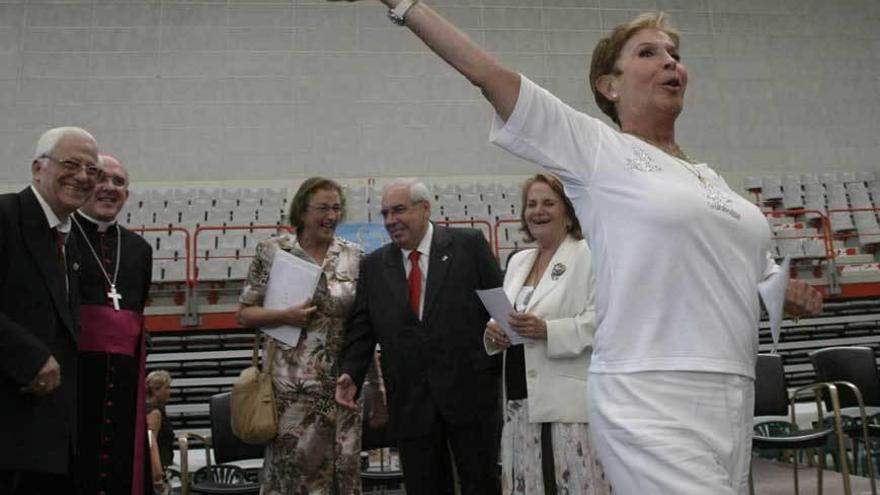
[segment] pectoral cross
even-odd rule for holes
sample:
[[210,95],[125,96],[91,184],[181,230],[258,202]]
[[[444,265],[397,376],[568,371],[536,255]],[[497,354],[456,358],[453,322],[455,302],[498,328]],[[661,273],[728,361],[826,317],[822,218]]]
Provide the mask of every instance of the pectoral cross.
[[107,297],[113,301],[113,306],[116,311],[120,310],[119,302],[122,298],[121,294],[119,294],[116,290],[115,284],[111,284],[110,289],[111,290],[107,293]]

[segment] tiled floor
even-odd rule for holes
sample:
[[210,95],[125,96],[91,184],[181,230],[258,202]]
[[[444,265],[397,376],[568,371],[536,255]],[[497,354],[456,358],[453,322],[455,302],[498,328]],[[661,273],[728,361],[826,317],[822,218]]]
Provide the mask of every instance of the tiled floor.
[[[752,465],[755,490],[755,495],[789,495],[794,494],[792,465],[769,460],[755,458]],[[817,493],[816,468],[800,466],[799,473],[800,495],[813,495]],[[841,473],[826,470],[823,474],[823,494],[828,495],[839,495],[844,494]],[[851,476],[852,495],[871,495],[870,480],[863,477]]]
[[[792,465],[761,458],[755,458],[752,465],[755,490],[755,495],[790,495],[794,493],[792,469]],[[817,494],[816,473],[816,468],[801,466],[799,470],[800,495],[813,495]],[[824,495],[844,495],[841,473],[826,470],[823,475]],[[856,476],[851,476],[852,495],[871,495],[870,482],[867,478]],[[404,495],[405,491],[397,484],[384,491],[375,487],[365,488],[364,494]],[[203,451],[195,449],[192,461],[197,466],[203,465]],[[246,467],[252,467],[256,464],[252,463]]]

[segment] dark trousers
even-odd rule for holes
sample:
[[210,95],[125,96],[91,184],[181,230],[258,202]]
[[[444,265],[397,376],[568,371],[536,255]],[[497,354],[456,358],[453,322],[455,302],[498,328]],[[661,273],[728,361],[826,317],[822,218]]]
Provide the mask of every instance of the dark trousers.
[[77,493],[69,474],[55,474],[27,471],[16,471],[0,470],[0,494],[7,495],[71,495]]
[[453,478],[449,452],[451,451],[460,483],[462,495],[491,495],[501,493],[498,472],[498,455],[500,435],[500,417],[497,410],[487,412],[479,418],[467,424],[451,424],[443,421],[438,410],[432,431],[426,436],[399,440],[399,448],[407,494],[418,495],[443,495],[452,494]]

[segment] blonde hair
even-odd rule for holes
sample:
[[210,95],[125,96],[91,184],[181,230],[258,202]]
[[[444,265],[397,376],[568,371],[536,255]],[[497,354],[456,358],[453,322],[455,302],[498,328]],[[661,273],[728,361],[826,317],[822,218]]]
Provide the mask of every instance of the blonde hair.
[[151,397],[155,396],[155,392],[166,386],[170,386],[172,380],[170,374],[165,370],[155,370],[148,374],[145,380],[147,396]]
[[616,65],[623,47],[630,38],[640,31],[646,29],[657,29],[667,34],[678,49],[680,43],[679,32],[669,25],[665,13],[644,13],[625,23],[620,24],[614,27],[610,34],[599,41],[594,49],[590,66],[589,83],[598,107],[620,127],[620,122],[614,102],[606,98],[597,88],[597,82],[600,77],[611,74],[619,74],[620,70]]

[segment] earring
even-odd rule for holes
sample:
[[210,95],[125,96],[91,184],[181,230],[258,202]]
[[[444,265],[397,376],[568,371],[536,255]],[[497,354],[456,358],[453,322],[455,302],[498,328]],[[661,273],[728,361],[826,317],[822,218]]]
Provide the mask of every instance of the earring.
[[618,95],[616,93],[612,93],[610,96],[611,101],[616,101],[618,99]]

